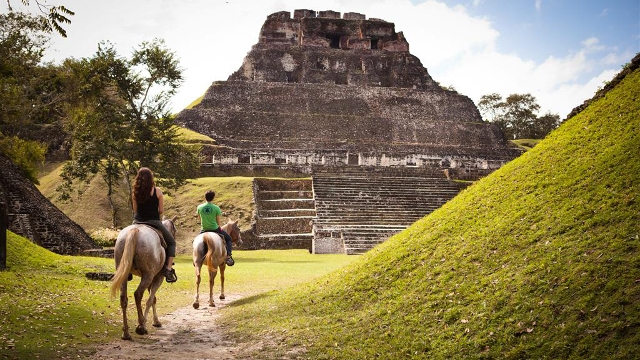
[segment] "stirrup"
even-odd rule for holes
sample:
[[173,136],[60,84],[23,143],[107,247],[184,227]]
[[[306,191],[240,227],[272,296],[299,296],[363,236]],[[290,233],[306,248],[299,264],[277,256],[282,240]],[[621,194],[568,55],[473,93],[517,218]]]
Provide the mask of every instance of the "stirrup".
[[235,262],[231,256],[229,256],[226,260],[225,262],[227,264],[225,265],[232,266],[236,263]]
[[164,274],[167,283],[172,283],[177,281],[177,276],[174,269],[169,270],[165,268],[164,270]]

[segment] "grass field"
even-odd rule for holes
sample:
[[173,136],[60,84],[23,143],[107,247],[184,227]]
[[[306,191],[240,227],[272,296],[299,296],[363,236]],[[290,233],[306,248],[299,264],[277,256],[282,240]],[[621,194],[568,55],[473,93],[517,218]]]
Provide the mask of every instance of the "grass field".
[[[122,319],[118,299],[110,299],[109,292],[110,282],[86,280],[86,272],[113,272],[113,259],[61,256],[50,252],[13,233],[8,232],[8,270],[0,273],[0,315],[3,320],[0,324],[0,358],[17,359],[47,359],[64,357],[73,358],[77,355],[87,356],[92,345],[118,340],[121,335]],[[344,255],[331,255],[313,256],[305,250],[283,251],[234,251],[236,265],[226,271],[225,293],[246,297],[263,293],[268,293],[311,280],[340,268],[357,258]],[[172,284],[163,284],[158,292],[158,311],[163,314],[191,304],[195,290],[195,276],[190,256],[178,256],[175,268],[180,280]],[[135,306],[133,302],[133,291],[140,279],[136,277],[129,284],[129,325],[135,326]],[[207,294],[207,279],[206,275],[200,290]]]

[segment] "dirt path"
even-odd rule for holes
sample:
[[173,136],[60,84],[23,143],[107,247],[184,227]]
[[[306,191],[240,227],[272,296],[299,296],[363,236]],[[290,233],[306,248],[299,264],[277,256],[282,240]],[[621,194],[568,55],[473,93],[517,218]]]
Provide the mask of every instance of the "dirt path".
[[224,338],[223,330],[216,325],[216,320],[220,315],[219,310],[231,302],[241,297],[230,295],[223,301],[216,299],[216,307],[208,307],[206,299],[201,299],[200,308],[196,310],[191,306],[179,309],[160,318],[162,328],[156,328],[151,325],[152,319],[147,320],[149,334],[142,336],[135,334],[135,315],[130,313],[129,324],[133,340],[129,341],[120,340],[107,344],[99,346],[97,352],[90,357],[94,359],[237,359],[239,345]]

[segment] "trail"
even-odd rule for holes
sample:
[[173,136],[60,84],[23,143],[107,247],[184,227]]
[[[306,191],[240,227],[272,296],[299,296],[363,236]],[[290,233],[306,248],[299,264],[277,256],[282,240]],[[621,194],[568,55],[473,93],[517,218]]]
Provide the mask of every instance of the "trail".
[[98,346],[98,350],[90,359],[239,359],[239,345],[229,340],[224,338],[224,330],[215,324],[220,314],[219,310],[231,302],[240,299],[240,296],[229,295],[224,301],[216,299],[216,307],[209,307],[206,300],[201,302],[200,308],[196,310],[191,306],[185,307],[160,317],[161,328],[153,328],[151,318],[147,322],[148,334],[143,336],[135,334],[136,317],[135,312],[129,316],[129,323],[133,340],[129,341],[121,340]]

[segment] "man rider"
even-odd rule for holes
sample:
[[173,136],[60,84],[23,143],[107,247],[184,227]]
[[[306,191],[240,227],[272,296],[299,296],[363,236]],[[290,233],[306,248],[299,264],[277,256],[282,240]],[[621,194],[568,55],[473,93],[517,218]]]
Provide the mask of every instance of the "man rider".
[[221,229],[220,224],[220,216],[222,212],[219,206],[213,203],[213,200],[215,196],[215,192],[209,189],[205,194],[205,198],[206,202],[197,206],[197,213],[200,217],[201,223],[201,233],[208,232],[213,232],[217,233],[223,237],[226,243],[227,255],[226,264],[229,266],[233,266],[235,262],[232,257],[232,239],[228,233]]

